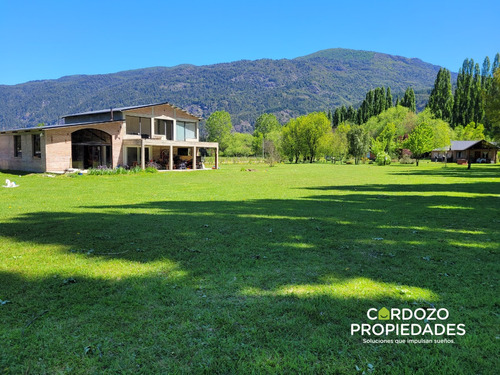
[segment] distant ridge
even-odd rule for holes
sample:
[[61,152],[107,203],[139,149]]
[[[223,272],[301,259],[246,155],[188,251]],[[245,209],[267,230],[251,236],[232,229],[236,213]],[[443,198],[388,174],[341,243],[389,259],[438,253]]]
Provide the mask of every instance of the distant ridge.
[[266,112],[275,113],[282,122],[299,115],[314,111],[333,109],[341,105],[355,105],[363,100],[367,91],[380,86],[390,86],[394,97],[411,85],[419,95],[421,107],[427,98],[426,93],[431,89],[440,67],[420,60],[374,52],[335,48],[320,51],[293,59],[264,59],[251,61],[246,60],[202,66],[185,64],[172,67],[155,67],[125,71],[110,74],[66,76],[55,80],[39,80],[11,86],[0,84],[0,130],[35,126],[39,123],[55,124],[61,116],[70,113],[157,102],[168,101],[206,119],[215,110],[227,110],[230,114],[238,131],[250,131],[257,116]]

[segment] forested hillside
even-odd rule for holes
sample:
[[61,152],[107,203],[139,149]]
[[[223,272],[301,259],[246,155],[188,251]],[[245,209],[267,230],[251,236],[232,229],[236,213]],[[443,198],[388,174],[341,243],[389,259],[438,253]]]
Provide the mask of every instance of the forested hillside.
[[54,80],[34,81],[12,86],[0,85],[0,130],[35,126],[39,123],[55,124],[62,115],[78,112],[131,105],[168,101],[204,118],[217,110],[225,110],[231,114],[235,127],[240,131],[250,131],[255,119],[261,114],[267,112],[274,113],[282,123],[293,117],[315,111],[326,111],[341,105],[355,105],[361,102],[368,90],[381,86],[390,86],[394,97],[402,96],[407,87],[411,87],[420,94],[417,106],[424,104],[440,67],[418,60],[372,52],[337,49],[330,49],[294,59],[242,61],[204,66],[183,65],[172,67],[158,67],[101,75],[85,75],[69,76]]

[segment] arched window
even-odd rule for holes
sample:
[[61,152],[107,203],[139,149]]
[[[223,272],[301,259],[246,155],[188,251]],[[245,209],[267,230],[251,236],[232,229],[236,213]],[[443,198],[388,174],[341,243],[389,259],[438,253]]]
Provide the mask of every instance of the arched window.
[[111,135],[103,131],[95,129],[82,129],[72,133],[72,145],[78,144],[83,145],[111,145]]
[[100,166],[105,166],[110,167],[112,163],[111,152],[111,135],[103,131],[96,129],[84,129],[73,132],[71,137],[72,143],[72,167],[80,169],[96,168]]

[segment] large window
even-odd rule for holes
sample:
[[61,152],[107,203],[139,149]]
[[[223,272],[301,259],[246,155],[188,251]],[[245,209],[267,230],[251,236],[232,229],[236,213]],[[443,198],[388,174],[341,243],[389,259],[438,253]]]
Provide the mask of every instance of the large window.
[[[128,166],[132,167],[138,165],[140,166],[141,162],[141,147],[126,147],[125,149],[126,151],[125,156],[126,154],[126,158],[125,162]],[[145,159],[146,165],[150,160],[150,155],[152,155],[152,152],[151,152],[149,147],[145,147]]]
[[33,135],[32,136],[32,143],[33,155],[31,155],[35,158],[41,158],[41,139],[40,134],[35,134]]
[[126,116],[126,134],[135,135],[140,135],[145,138],[149,138],[151,135],[151,118],[140,117],[130,116]]
[[196,123],[192,122],[188,122],[178,121],[176,123],[176,140],[182,141],[196,139]]
[[165,135],[166,139],[168,140],[172,140],[173,121],[171,120],[155,120],[155,134],[160,135]]
[[21,137],[21,135],[14,135],[14,157],[17,157],[21,158],[22,156]]

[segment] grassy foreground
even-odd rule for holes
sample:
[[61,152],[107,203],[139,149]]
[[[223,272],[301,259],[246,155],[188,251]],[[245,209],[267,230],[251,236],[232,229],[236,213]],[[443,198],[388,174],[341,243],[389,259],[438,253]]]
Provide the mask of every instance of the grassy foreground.
[[[41,175],[14,176],[0,173],[0,183],[9,178],[21,186],[13,189],[0,189],[0,374],[195,373],[362,373],[417,374],[438,373],[491,374],[499,370],[499,328],[500,166],[473,166],[472,170],[455,166],[346,166],[318,164],[310,165],[249,166],[256,171],[241,171],[242,166],[224,166],[223,170],[115,176],[48,177]],[[444,307],[451,313],[447,323],[464,323],[467,333],[463,336],[452,336],[453,344],[369,344],[349,331],[353,323],[368,323],[367,309]]]

